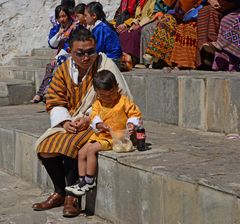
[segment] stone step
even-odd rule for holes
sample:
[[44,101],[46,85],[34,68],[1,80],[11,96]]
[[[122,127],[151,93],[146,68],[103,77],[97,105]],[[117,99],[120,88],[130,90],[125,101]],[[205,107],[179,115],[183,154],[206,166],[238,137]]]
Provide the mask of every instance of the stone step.
[[20,66],[24,66],[38,68],[45,68],[47,63],[50,63],[52,58],[48,56],[17,56],[13,58],[11,62],[11,65]]
[[10,175],[0,169],[0,187],[1,191],[0,198],[1,203],[0,210],[1,223],[4,224],[34,224],[32,223],[39,224],[68,224],[66,223],[77,224],[81,223],[88,224],[110,224],[109,222],[100,218],[96,216],[87,216],[83,213],[76,217],[71,218],[71,222],[63,216],[63,206],[62,206],[49,210],[37,212],[38,211],[33,211],[32,207],[31,207],[33,203],[44,201],[50,194],[50,192],[44,192],[39,188],[23,180],[18,177]]
[[141,69],[125,73],[125,77],[136,103],[140,106],[146,120],[150,120],[163,123],[176,125],[187,128],[198,129],[205,131],[221,132],[226,133],[236,133],[240,132],[240,100],[238,92],[240,88],[240,73],[197,71],[179,71],[165,72],[161,70],[145,69]]
[[33,49],[31,52],[31,56],[47,56],[54,57],[56,53],[56,50],[49,48],[36,48],[38,49]]
[[[208,223],[227,224],[240,223],[240,179],[239,175],[240,171],[239,161],[240,153],[240,140],[230,140],[224,134],[220,134],[180,128],[176,126],[160,124],[156,122],[145,121],[145,125],[149,150],[142,152],[137,151],[129,153],[100,152],[98,159],[99,163],[97,191],[90,192],[82,199],[87,200],[87,206],[99,216],[114,223],[134,224],[139,223],[156,223],[171,224],[176,223],[193,224],[204,224]],[[49,190],[51,185],[48,177],[43,167],[38,160],[34,148],[35,141],[49,125],[49,116],[45,111],[44,104],[2,107],[0,111],[0,166],[30,182]]]
[[0,79],[16,79],[32,81],[34,83],[36,91],[37,90],[38,90],[43,78],[45,74],[45,68],[40,68],[21,66],[0,66]]
[[13,79],[0,79],[0,106],[12,105],[27,104],[28,104],[34,95],[35,89],[32,81],[23,80]]

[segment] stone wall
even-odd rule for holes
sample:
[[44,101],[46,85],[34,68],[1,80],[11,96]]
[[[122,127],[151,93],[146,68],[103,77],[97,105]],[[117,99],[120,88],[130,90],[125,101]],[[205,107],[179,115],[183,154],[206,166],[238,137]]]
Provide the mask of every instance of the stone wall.
[[[0,0],[0,39],[2,40],[0,43],[0,64],[4,64],[8,62],[14,55],[27,54],[34,48],[37,48],[47,46],[47,39],[49,30],[51,26],[48,16],[60,2],[60,0]],[[101,0],[100,2],[104,5],[104,9],[107,15],[108,19],[112,18],[119,4],[120,0]],[[86,3],[91,2],[91,0],[86,0],[84,1],[80,1]],[[76,0],[76,3],[81,2]]]

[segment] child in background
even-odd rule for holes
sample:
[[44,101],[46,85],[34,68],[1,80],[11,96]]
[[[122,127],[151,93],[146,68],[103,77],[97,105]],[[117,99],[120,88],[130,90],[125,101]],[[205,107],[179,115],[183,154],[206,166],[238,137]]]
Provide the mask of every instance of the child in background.
[[[75,6],[75,0],[61,0],[60,6],[61,5],[62,5],[66,7],[66,9],[67,7],[71,15],[73,15],[73,10]],[[52,24],[52,26],[54,26],[58,25],[58,22],[55,15],[55,11],[52,11],[49,15],[49,19]]]
[[[49,47],[50,47],[57,50],[55,57],[54,56],[55,59],[50,62],[46,67],[46,72],[38,91],[31,101],[33,103],[38,103],[42,101],[47,90],[48,86],[48,85],[51,81],[54,71],[58,65],[63,62],[63,59],[69,57],[69,45],[68,41],[70,34],[72,31],[74,27],[74,22],[69,11],[69,8],[63,5],[58,5],[55,9],[55,16],[57,21],[58,21],[57,25],[56,25],[50,29],[48,40]],[[56,63],[59,62],[58,64]]]
[[78,23],[79,24],[85,27],[86,27],[86,22],[85,18],[84,13],[86,6],[86,4],[82,3],[81,3],[77,5],[74,10],[76,20]]
[[79,150],[78,157],[78,164],[79,180],[73,185],[65,188],[66,191],[78,196],[84,195],[89,190],[96,186],[96,182],[95,178],[97,167],[97,156],[98,152],[112,149],[112,138],[110,134],[110,130],[121,130],[127,127],[130,133],[131,134],[139,123],[139,119],[141,119],[141,113],[139,109],[127,96],[123,95],[119,91],[118,84],[114,75],[109,70],[103,70],[96,74],[93,79],[93,86],[96,92],[97,100],[92,104],[91,124],[95,132],[84,146]]
[[106,20],[106,16],[103,10],[103,6],[98,2],[92,2],[86,5],[85,14],[85,16],[86,22],[95,38],[97,43],[96,48],[97,52],[102,52],[106,54],[108,58],[110,58],[118,65],[119,65],[121,56],[122,56],[122,52],[119,38],[117,33],[112,26]]

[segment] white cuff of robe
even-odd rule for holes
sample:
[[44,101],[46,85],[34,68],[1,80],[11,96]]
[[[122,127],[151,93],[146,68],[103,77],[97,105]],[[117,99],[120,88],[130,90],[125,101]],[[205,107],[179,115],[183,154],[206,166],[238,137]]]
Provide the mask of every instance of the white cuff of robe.
[[92,122],[91,127],[94,128],[92,129],[97,131],[96,125],[101,122],[102,122],[101,118],[99,116],[95,116]]
[[136,126],[140,125],[139,124],[139,118],[135,117],[130,117],[129,119],[128,117],[127,124],[130,123],[132,123]]
[[72,120],[72,118],[68,111],[65,107],[60,107],[61,106],[57,107],[54,107],[50,112],[50,116],[51,128],[55,127],[61,123],[62,122],[66,120]]
[[49,42],[51,46],[52,47],[57,48],[60,42],[61,38],[62,37],[58,36],[58,33],[50,39]]
[[90,116],[92,112],[92,107],[90,107],[90,109],[89,107],[85,113],[83,113],[87,116]]

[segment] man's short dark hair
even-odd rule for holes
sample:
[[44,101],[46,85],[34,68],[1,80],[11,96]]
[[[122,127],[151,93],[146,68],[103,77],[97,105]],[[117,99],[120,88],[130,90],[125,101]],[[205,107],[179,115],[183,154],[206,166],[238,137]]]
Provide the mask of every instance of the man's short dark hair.
[[88,29],[84,28],[81,27],[76,29],[71,33],[69,41],[70,47],[72,47],[74,41],[89,41],[94,40],[92,41],[96,42],[94,37]]

